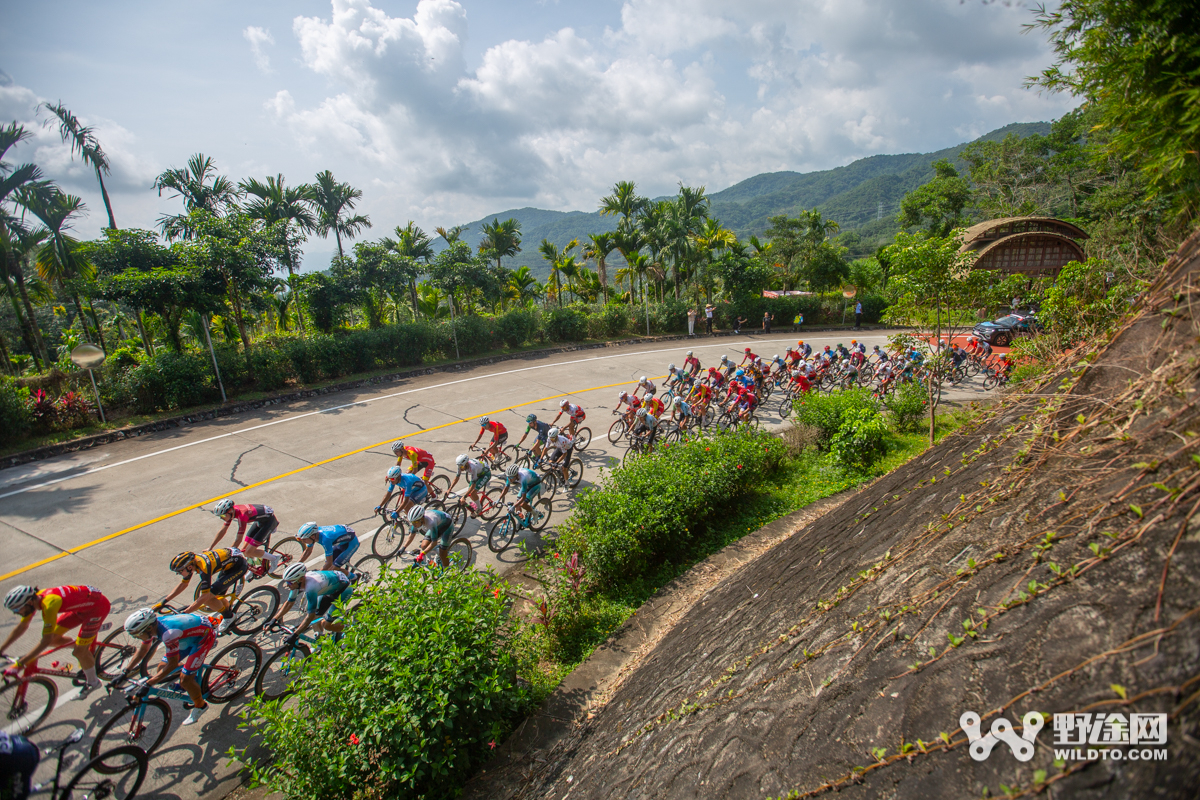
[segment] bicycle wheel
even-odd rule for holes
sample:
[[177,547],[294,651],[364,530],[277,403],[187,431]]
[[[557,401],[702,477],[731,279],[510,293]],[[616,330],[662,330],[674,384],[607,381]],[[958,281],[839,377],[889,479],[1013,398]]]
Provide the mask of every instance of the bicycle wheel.
[[577,488],[581,480],[584,469],[581,458],[576,457],[571,459],[569,467],[568,480],[568,486],[573,490]]
[[632,444],[626,449],[626,450],[621,459],[622,464],[628,463],[643,452],[641,444]]
[[0,709],[4,710],[3,730],[11,735],[24,734],[36,729],[54,710],[58,694],[57,684],[47,678],[35,676],[10,682],[0,690]]
[[255,695],[260,696],[269,701],[281,699],[293,692],[303,670],[302,664],[311,654],[308,646],[302,642],[298,642],[291,646],[285,645],[268,658],[259,671],[255,681]]
[[617,444],[625,434],[626,430],[626,423],[624,418],[618,418],[610,427],[607,434],[608,441],[612,444]]
[[241,640],[233,643],[222,650],[215,656],[204,671],[201,683],[201,690],[207,700],[215,704],[225,704],[242,695],[255,681],[263,660],[262,649],[252,641]]
[[999,379],[994,375],[989,373],[984,379],[982,384],[985,391],[989,391],[997,387],[999,383]]
[[503,487],[497,486],[489,489],[484,496],[484,501],[481,506],[481,518],[485,521],[491,521],[497,518],[506,508],[499,500]]
[[530,519],[530,528],[536,532],[542,531],[547,525],[552,513],[552,502],[550,498],[542,498],[532,505],[532,515]]
[[[140,643],[126,632],[122,624],[114,630],[92,651],[96,661],[97,676],[105,680],[112,680],[116,678],[122,673],[125,662],[134,654]],[[142,664],[133,666],[139,667],[146,662],[144,658]]]
[[306,549],[304,545],[295,536],[282,539],[267,551],[281,556],[274,570],[267,573],[276,578],[281,576],[284,568],[289,564],[298,562]]
[[778,413],[783,420],[789,419],[794,410],[793,403],[793,397],[790,395],[786,396],[780,401]]
[[121,747],[129,745],[138,747],[148,755],[154,752],[165,738],[171,725],[172,713],[169,704],[161,698],[154,697],[127,705],[105,723],[97,733],[90,747],[89,757],[96,763],[93,769],[103,774],[113,774],[123,771],[127,766],[127,760],[119,757],[110,763],[101,753],[117,752]]
[[517,532],[517,525],[514,521],[513,515],[507,514],[502,518],[496,521],[491,527],[488,534],[487,543],[488,548],[493,552],[499,553],[507,548]]
[[148,755],[141,748],[133,745],[126,745],[107,751],[87,762],[83,766],[54,800],[132,800],[140,790],[148,768]]
[[521,449],[515,444],[511,444],[506,446],[501,450],[506,461],[505,463],[517,463],[521,457]]
[[372,538],[371,547],[372,553],[385,560],[395,557],[401,550],[407,537],[406,524],[400,517],[394,520],[387,520],[378,528]]
[[461,497],[447,512],[451,519],[453,532],[456,535],[461,532],[469,515],[469,508]]
[[354,564],[353,571],[357,579],[355,586],[355,595],[364,595],[370,591],[378,581],[385,570],[386,565],[383,559],[374,555],[367,555]]
[[592,437],[592,433],[589,427],[582,427],[577,432],[574,439],[574,449],[578,451],[586,450],[590,444]]
[[269,585],[257,587],[238,599],[233,607],[231,630],[238,635],[248,636],[258,633],[275,614],[280,604],[280,596],[277,588]]
[[551,470],[542,472],[543,495],[547,495],[549,498],[553,498],[557,493],[559,488],[560,478],[559,474]]
[[[250,574],[247,570],[231,587],[225,595],[240,595],[245,586],[245,574]],[[199,599],[202,592],[198,584],[193,594],[193,600],[199,600]]]
[[474,557],[473,548],[469,540],[463,536],[452,541],[447,556],[448,568],[460,571],[465,571],[472,566]]
[[426,482],[428,487],[432,490],[436,500],[443,501],[446,493],[448,493],[450,488],[450,479],[445,475],[437,475]]

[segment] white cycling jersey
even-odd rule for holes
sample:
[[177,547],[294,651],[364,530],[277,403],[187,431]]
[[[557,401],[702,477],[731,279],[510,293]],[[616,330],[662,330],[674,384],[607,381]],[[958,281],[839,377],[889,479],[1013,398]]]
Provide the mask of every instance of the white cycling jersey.
[[560,433],[554,443],[555,448],[560,452],[565,453],[570,451],[573,445],[573,441],[571,437],[565,435]]

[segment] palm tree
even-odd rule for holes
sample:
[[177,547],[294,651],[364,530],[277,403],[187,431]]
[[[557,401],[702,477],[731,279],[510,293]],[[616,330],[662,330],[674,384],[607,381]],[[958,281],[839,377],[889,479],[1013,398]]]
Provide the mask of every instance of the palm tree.
[[109,197],[102,177],[110,172],[110,164],[95,135],[94,130],[91,126],[84,126],[61,102],[57,104],[44,103],[40,105],[55,115],[59,122],[59,133],[63,142],[69,144],[73,156],[78,151],[82,161],[92,167],[96,175],[109,221],[109,228],[113,229],[117,228]]
[[66,233],[71,227],[70,218],[83,211],[85,206],[81,198],[61,192],[56,187],[42,187],[35,189],[25,189],[20,194],[21,204],[42,222],[47,231],[46,239],[36,252],[35,265],[39,275],[45,280],[57,285],[61,293],[73,299],[83,334],[90,339],[90,335],[77,292],[67,288],[66,281],[77,278],[89,280],[95,276],[95,267],[78,253],[78,241]]
[[495,255],[497,268],[501,268],[501,258],[505,256],[510,257],[514,256],[520,251],[521,235],[521,223],[514,218],[510,218],[501,223],[496,217],[491,224],[483,223],[482,230],[484,236],[479,245],[480,254],[490,250]]
[[315,229],[325,238],[331,230],[335,235],[339,256],[344,257],[342,236],[352,240],[361,230],[372,227],[369,217],[361,215],[347,216],[362,196],[362,191],[353,187],[348,183],[338,183],[329,169],[315,175],[316,182],[311,185],[311,196],[308,200],[318,213]]
[[[3,160],[8,151],[15,145],[32,135],[15,122],[0,128],[0,260],[0,270],[11,298],[14,284],[25,310],[23,333],[26,343],[39,369],[48,367],[50,363],[48,352],[36,321],[26,285],[22,265],[30,254],[39,246],[45,237],[44,233],[31,234],[20,215],[15,214],[10,205],[19,198],[21,192],[43,185],[40,169],[32,163],[13,166]],[[21,321],[19,310],[14,301],[14,310]]]
[[608,288],[606,266],[606,258],[616,248],[615,236],[613,232],[592,233],[583,252],[585,258],[594,259],[597,263],[598,276],[600,286],[603,293],[605,304],[608,300]]
[[452,244],[460,239],[462,233],[467,227],[459,224],[448,229],[444,227],[436,227],[435,231],[446,241],[447,245]]
[[[172,168],[160,174],[154,181],[160,197],[164,189],[175,192],[174,196],[183,199],[186,212],[206,210],[217,216],[236,204],[240,196],[239,190],[229,178],[216,174],[216,166],[211,158],[198,153],[190,158],[186,168]],[[187,238],[191,236],[187,215],[162,215],[159,219],[159,227],[168,239]]]
[[514,293],[514,300],[523,305],[527,304],[532,300],[536,300],[542,293],[541,287],[537,280],[532,274],[528,266],[522,266],[510,274],[508,284]]
[[561,253],[558,247],[552,242],[544,238],[539,245],[539,250],[544,260],[550,264],[550,275],[547,285],[552,285],[554,294],[557,298],[559,307],[562,307],[561,294],[561,272],[560,267]]
[[[434,256],[432,240],[414,221],[409,220],[404,227],[396,226],[395,233],[398,238],[394,241],[385,237],[384,242],[399,255],[417,261],[422,261],[428,264]],[[410,280],[410,290],[414,319],[418,317],[418,302],[415,275]]]
[[649,203],[649,199],[637,195],[635,182],[629,181],[619,181],[615,186],[612,194],[601,199],[599,210],[601,214],[606,216],[619,215],[625,220],[629,220],[643,211]]
[[304,184],[287,188],[283,174],[267,177],[265,183],[254,178],[242,181],[238,185],[241,192],[254,198],[245,205],[245,212],[252,218],[261,220],[268,225],[284,222],[285,230],[283,251],[285,264],[290,276],[297,272],[296,259],[287,234],[293,225],[303,234],[317,230],[318,224],[310,209],[314,194],[313,186]]

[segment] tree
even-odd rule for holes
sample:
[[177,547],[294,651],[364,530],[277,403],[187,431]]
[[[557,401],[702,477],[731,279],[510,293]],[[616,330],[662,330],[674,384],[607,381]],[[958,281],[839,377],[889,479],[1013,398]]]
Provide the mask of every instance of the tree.
[[770,251],[773,265],[780,271],[785,289],[792,289],[797,279],[797,269],[799,265],[801,253],[806,249],[805,237],[808,230],[807,222],[803,217],[791,218],[785,214],[768,217],[769,226],[764,235],[769,237]]
[[561,292],[561,281],[562,273],[560,267],[561,258],[562,254],[557,245],[547,239],[543,238],[538,249],[543,258],[550,265],[550,275],[546,285],[553,287],[553,293],[557,300],[560,308],[562,307]]
[[960,176],[950,160],[942,159],[932,164],[936,176],[929,182],[906,194],[901,203],[901,210],[897,220],[905,228],[925,226],[931,235],[946,238],[954,228],[964,225],[966,220],[963,211],[972,196],[970,182]]
[[520,304],[525,305],[537,299],[542,293],[541,287],[537,280],[532,274],[528,266],[522,266],[509,275],[508,282],[512,297]]
[[329,169],[315,175],[315,183],[310,186],[311,192],[308,200],[318,213],[315,230],[323,237],[327,237],[330,231],[334,232],[339,256],[344,256],[342,237],[354,238],[361,230],[372,227],[369,217],[361,215],[349,215],[362,195],[362,191],[353,187],[347,183],[338,183]]
[[306,184],[288,187],[282,174],[266,177],[265,183],[254,178],[242,181],[238,185],[242,194],[255,198],[244,205],[244,213],[251,218],[263,221],[267,228],[280,223],[281,239],[279,243],[283,261],[290,276],[296,273],[298,266],[295,248],[290,236],[293,230],[303,234],[317,230],[317,221],[310,209],[314,193],[313,187]]
[[[161,245],[153,231],[130,229],[119,230],[110,228],[103,231],[103,239],[81,243],[81,253],[94,266],[103,286],[103,281],[129,270],[145,273],[162,268],[173,268],[179,264],[179,255],[177,251]],[[152,342],[146,330],[143,314],[146,307],[137,303],[133,297],[122,297],[136,309],[136,321],[145,352],[151,356],[154,351]],[[108,296],[102,288],[101,294]]]
[[768,259],[781,273],[785,290],[802,281],[815,291],[826,291],[840,285],[848,275],[848,267],[844,255],[844,249],[829,240],[840,229],[836,221],[824,219],[818,209],[800,211],[795,219],[780,215],[768,218],[771,225],[765,233],[771,237]]
[[185,213],[181,215],[162,215],[159,219],[159,227],[168,239],[189,238],[193,232],[186,226],[192,212],[201,211],[218,216],[236,206],[240,196],[238,189],[229,178],[216,174],[216,166],[211,158],[198,153],[190,158],[186,168],[170,168],[157,177],[154,184],[160,196],[165,189],[184,201]]
[[147,271],[131,268],[104,280],[100,290],[102,296],[110,300],[127,302],[138,308],[143,308],[162,318],[172,350],[182,352],[180,329],[185,312],[214,313],[223,309],[221,279],[215,270],[193,267],[159,267]]
[[755,258],[749,253],[746,245],[736,241],[727,247],[714,264],[715,272],[720,278],[727,294],[733,299],[749,296],[758,295],[769,285],[774,274],[774,269],[759,258]]
[[1054,64],[1028,83],[1054,91],[1065,91],[1085,99],[1098,115],[1097,128],[1108,134],[1104,149],[1113,156],[1142,168],[1152,193],[1165,196],[1182,219],[1195,217],[1200,195],[1200,28],[1196,24],[1196,4],[1190,0],[1164,0],[1137,3],[1118,0],[1065,0],[1051,8],[1041,6],[1034,26],[1046,32],[1057,56]]
[[357,299],[357,287],[333,275],[331,270],[324,272],[314,272],[299,276],[297,283],[302,289],[302,301],[308,312],[309,318],[320,331],[330,334],[338,322],[341,309]]
[[[887,310],[884,317],[890,322],[913,327],[932,335],[937,342],[945,332],[951,339],[956,331],[975,324],[974,309],[986,304],[995,276],[991,271],[972,269],[973,254],[960,252],[962,230],[949,237],[939,237],[927,234],[898,233],[894,244],[885,251],[893,268],[892,287],[898,298]],[[933,382],[942,379],[936,372],[929,382],[930,442],[934,443],[934,428],[938,396],[933,391]]]
[[27,346],[34,358],[36,364],[40,357],[40,368],[49,367],[50,359],[32,308],[22,266],[27,257],[43,242],[44,235],[30,232],[21,215],[15,213],[16,200],[24,192],[43,185],[40,169],[34,164],[28,163],[15,166],[3,160],[9,149],[31,136],[23,127],[14,122],[0,129],[0,259],[0,266],[11,299],[14,288],[26,312],[23,319],[14,297],[14,311],[23,324]]
[[605,303],[608,303],[608,288],[606,266],[606,259],[616,247],[615,238],[612,232],[591,233],[588,242],[584,247],[583,254],[585,258],[595,260],[597,264],[598,278]]
[[116,225],[109,196],[104,183],[103,176],[110,173],[110,164],[91,126],[84,126],[61,102],[57,104],[44,103],[40,105],[55,115],[59,124],[59,133],[62,141],[70,146],[72,156],[78,153],[82,161],[94,169],[109,220],[109,228],[116,229]]
[[78,279],[89,280],[95,276],[95,269],[80,250],[80,243],[66,232],[72,228],[71,218],[83,211],[86,207],[80,197],[63,193],[52,185],[21,190],[20,203],[41,221],[47,232],[46,239],[36,252],[35,265],[42,279],[57,286],[60,292],[73,300],[82,332],[89,340],[91,335],[85,319],[77,288],[67,284]]
[[479,250],[481,254],[487,253],[496,259],[496,267],[500,269],[502,257],[511,257],[520,252],[521,234],[521,223],[514,218],[510,218],[501,223],[497,218],[491,223],[483,223],[482,230],[484,236],[479,245]]
[[427,265],[432,259],[434,255],[431,238],[413,221],[409,220],[404,227],[396,226],[395,231],[397,238],[394,242],[385,237],[384,241],[390,245],[398,255],[408,259],[412,271],[409,284],[414,319],[417,319],[418,309],[416,279],[421,273],[417,263],[422,262]]

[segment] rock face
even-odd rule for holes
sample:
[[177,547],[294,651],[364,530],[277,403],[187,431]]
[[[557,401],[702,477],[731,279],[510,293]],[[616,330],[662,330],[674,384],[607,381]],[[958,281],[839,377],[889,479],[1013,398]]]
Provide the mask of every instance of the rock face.
[[[1200,370],[1200,239],[1188,239],[1114,338],[1070,354],[1040,385],[1015,394],[922,457],[878,481],[750,564],[694,605],[593,715],[552,749],[474,783],[472,796],[542,798],[722,798],[805,797],[839,790],[842,797],[949,798],[1034,794],[1074,798],[1197,797],[1200,780],[1200,546]],[[1077,743],[1083,721],[1099,724],[1081,745]],[[1110,745],[1129,738],[1129,722],[1138,745]]]

